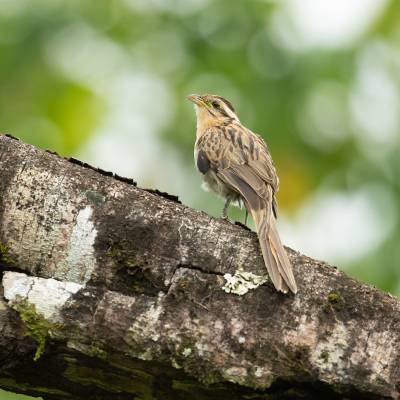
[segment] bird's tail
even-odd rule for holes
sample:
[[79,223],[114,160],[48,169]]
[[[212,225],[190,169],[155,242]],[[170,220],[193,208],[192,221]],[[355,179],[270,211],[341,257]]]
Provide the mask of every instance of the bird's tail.
[[270,277],[276,289],[282,292],[287,293],[289,289],[295,294],[297,291],[297,285],[292,271],[292,267],[287,254],[281,242],[277,229],[275,219],[271,211],[273,210],[268,210],[269,205],[266,207],[255,210],[249,210],[254,220],[256,227],[264,261]]

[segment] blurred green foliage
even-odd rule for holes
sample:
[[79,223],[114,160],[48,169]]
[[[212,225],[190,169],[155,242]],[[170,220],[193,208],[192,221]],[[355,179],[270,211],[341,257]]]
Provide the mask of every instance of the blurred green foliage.
[[[28,396],[11,393],[0,389],[0,400],[24,400],[33,399],[32,397]],[[40,398],[35,398],[38,399],[42,399]]]
[[[193,110],[185,100],[186,95],[193,92],[221,94],[233,101],[244,124],[265,137],[272,152],[281,181],[279,203],[287,233],[295,232],[289,244],[305,243],[303,251],[340,264],[349,274],[396,294],[400,294],[400,238],[398,209],[400,202],[400,73],[400,3],[396,0],[380,2],[380,7],[359,32],[335,41],[343,32],[339,14],[335,32],[334,15],[325,15],[317,0],[314,7],[321,15],[307,14],[296,18],[296,1],[238,0],[112,0],[108,1],[2,0],[0,4],[0,129],[37,146],[54,149],[63,155],[76,156],[134,177],[142,186],[160,186],[181,196],[185,203],[217,215],[222,204],[211,195],[202,193],[192,175],[195,122]],[[319,18],[332,28],[331,37],[321,28],[308,37],[302,30]],[[353,25],[361,24],[362,19],[350,4],[344,6],[344,15],[354,13]],[[160,158],[148,161],[155,154]]]

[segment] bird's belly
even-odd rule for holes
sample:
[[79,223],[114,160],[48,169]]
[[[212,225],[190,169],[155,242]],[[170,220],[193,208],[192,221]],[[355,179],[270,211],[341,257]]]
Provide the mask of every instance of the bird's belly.
[[234,189],[227,185],[218,177],[214,171],[210,170],[203,176],[203,184],[202,186],[205,190],[214,192],[219,196],[225,199],[229,198],[230,199],[235,202],[240,200],[240,196]]

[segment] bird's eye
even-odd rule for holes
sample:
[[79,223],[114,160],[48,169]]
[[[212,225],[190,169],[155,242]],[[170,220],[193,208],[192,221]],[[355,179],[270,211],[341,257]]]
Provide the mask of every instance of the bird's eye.
[[215,102],[212,102],[212,106],[217,109],[221,107],[220,106],[218,102],[217,101],[213,101]]

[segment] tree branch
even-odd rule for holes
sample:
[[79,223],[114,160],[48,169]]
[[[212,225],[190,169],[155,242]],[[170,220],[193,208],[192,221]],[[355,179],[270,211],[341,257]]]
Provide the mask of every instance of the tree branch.
[[398,398],[400,390],[399,351],[400,347],[399,318],[400,302],[389,295],[349,278],[335,268],[288,249],[299,288],[297,296],[277,293],[269,281],[241,296],[221,290],[226,284],[225,273],[234,276],[239,269],[261,276],[266,274],[255,233],[181,205],[174,197],[137,188],[132,181],[50,153],[41,151],[7,136],[0,136],[0,264],[4,272],[0,297],[0,386],[8,390],[41,396],[46,399],[213,399],[332,398]]

